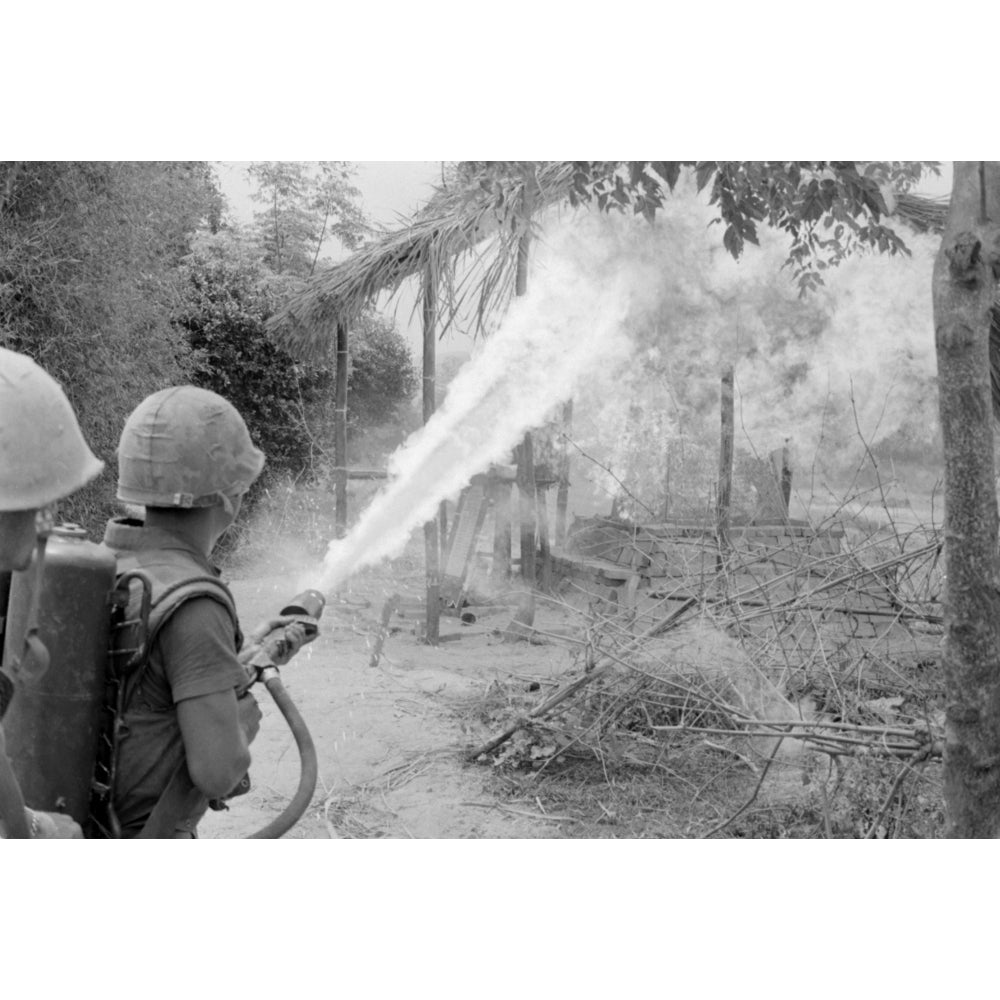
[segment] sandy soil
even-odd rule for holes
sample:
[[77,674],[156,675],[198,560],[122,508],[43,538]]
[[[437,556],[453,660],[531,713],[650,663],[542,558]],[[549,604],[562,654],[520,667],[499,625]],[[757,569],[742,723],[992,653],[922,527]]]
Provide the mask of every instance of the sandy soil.
[[[571,668],[570,656],[562,646],[503,642],[499,632],[509,621],[509,613],[498,612],[465,626],[453,618],[442,618],[442,643],[436,648],[417,641],[413,619],[396,617],[378,667],[368,665],[387,587],[375,576],[355,583],[345,597],[327,604],[320,637],[281,671],[283,683],[305,719],[317,748],[320,776],[310,810],[286,836],[296,838],[526,838],[559,836],[559,825],[506,807],[487,791],[489,773],[462,760],[462,751],[494,734],[471,721],[470,703],[484,694],[494,680],[552,678]],[[299,778],[298,752],[287,726],[265,689],[257,692],[263,715],[261,730],[253,745],[252,791],[231,803],[228,811],[207,814],[198,832],[204,838],[238,838],[247,836],[277,816],[294,794]],[[231,584],[246,628],[276,613],[296,591],[295,576],[245,576],[233,572]]]

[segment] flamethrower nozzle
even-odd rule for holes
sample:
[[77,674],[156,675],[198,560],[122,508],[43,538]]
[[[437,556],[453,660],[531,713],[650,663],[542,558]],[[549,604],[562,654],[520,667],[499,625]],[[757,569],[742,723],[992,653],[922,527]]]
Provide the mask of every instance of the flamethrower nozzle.
[[281,618],[291,618],[292,620],[271,631],[261,639],[259,652],[249,660],[248,666],[256,670],[258,680],[262,670],[286,663],[295,652],[290,652],[290,644],[286,636],[285,630],[288,625],[295,624],[302,626],[305,632],[304,644],[311,642],[317,637],[319,630],[319,621],[324,609],[326,600],[323,594],[315,590],[306,590],[295,596],[280,612]]
[[294,597],[281,611],[280,615],[296,615],[309,617],[318,620],[322,615],[326,602],[325,596],[319,591],[312,589],[307,589]]

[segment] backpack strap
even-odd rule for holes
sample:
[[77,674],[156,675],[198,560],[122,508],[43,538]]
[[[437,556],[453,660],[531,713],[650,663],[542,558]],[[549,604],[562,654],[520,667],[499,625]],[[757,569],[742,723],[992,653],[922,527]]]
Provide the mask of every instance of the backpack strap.
[[197,597],[209,597],[221,603],[228,611],[235,627],[235,641],[238,649],[243,639],[238,625],[235,603],[228,587],[218,577],[203,575],[184,579],[168,586],[152,601],[149,611],[144,655],[136,667],[123,678],[123,695],[119,709],[122,713],[128,708],[148,666],[150,652],[159,632],[179,608],[187,601]]
[[[127,732],[124,717],[146,672],[150,652],[160,630],[186,601],[199,597],[208,597],[222,604],[228,611],[233,624],[237,650],[242,643],[234,599],[226,584],[218,576],[206,575],[187,576],[167,585],[157,584],[156,566],[130,566],[130,559],[119,573],[116,591],[119,595],[118,630],[113,632],[109,678],[99,758],[95,771],[89,824],[90,836],[120,837],[120,829],[112,804],[113,789],[116,778],[119,747]],[[157,804],[156,815],[161,818],[177,809],[177,792],[185,791],[183,779],[176,774],[170,784],[173,790],[162,804]],[[186,762],[182,761],[178,769],[187,778]]]

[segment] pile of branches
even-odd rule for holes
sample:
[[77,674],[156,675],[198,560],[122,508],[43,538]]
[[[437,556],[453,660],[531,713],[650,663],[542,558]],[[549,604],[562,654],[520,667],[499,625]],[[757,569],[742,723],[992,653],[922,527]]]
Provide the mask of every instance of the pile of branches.
[[[583,639],[571,640],[580,651],[580,672],[535,705],[524,705],[499,733],[468,752],[468,760],[540,768],[582,760],[638,769],[663,769],[666,755],[697,744],[713,746],[740,759],[759,779],[755,795],[774,761],[807,752],[826,756],[835,765],[852,758],[877,759],[900,765],[891,793],[916,765],[941,757],[943,741],[942,691],[938,649],[942,618],[936,592],[940,541],[932,534],[900,540],[887,552],[884,543],[826,557],[808,557],[785,573],[760,572],[758,582],[746,587],[747,556],[743,555],[709,584],[690,593],[682,576],[673,587],[653,592],[659,601],[643,610],[623,609],[588,619]],[[714,637],[737,658],[727,668],[712,649],[686,650],[683,636],[700,632]],[[852,617],[881,623],[872,635],[852,635]]]

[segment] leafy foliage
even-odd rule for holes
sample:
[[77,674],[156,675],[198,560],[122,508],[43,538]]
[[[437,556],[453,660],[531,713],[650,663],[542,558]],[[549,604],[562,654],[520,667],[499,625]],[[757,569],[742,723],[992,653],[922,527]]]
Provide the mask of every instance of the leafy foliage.
[[693,171],[699,191],[710,189],[710,204],[717,207],[719,222],[724,225],[723,244],[734,258],[739,258],[747,242],[758,244],[758,223],[786,232],[793,240],[787,261],[802,293],[823,285],[822,272],[857,250],[871,249],[890,254],[909,252],[903,240],[881,220],[890,212],[885,198],[891,192],[907,192],[925,171],[937,173],[937,163],[908,161],[858,163],[851,161],[577,161],[569,198],[573,205],[594,202],[601,211],[630,211],[651,221],[662,207],[666,190],[673,191],[683,171]]
[[[200,238],[193,253],[184,260],[182,271],[186,280],[185,304],[176,321],[186,334],[196,360],[195,383],[219,393],[232,402],[246,419],[251,435],[267,455],[269,471],[296,474],[312,471],[315,461],[331,449],[336,365],[335,354],[307,364],[293,357],[272,340],[266,325],[281,298],[283,282],[268,268],[253,244],[235,234],[226,233]],[[399,406],[413,395],[418,380],[405,341],[390,323],[373,316],[364,316],[351,334],[348,413],[355,431],[394,419]]]
[[350,366],[348,381],[348,425],[357,429],[382,425],[395,419],[400,406],[412,397],[418,386],[418,377],[408,346],[393,324],[371,313],[362,315],[352,328],[349,342]]
[[251,197],[263,208],[255,214],[255,231],[267,265],[274,273],[306,278],[314,273],[320,261],[319,255],[325,240],[335,237],[347,249],[356,249],[366,228],[364,217],[358,202],[360,191],[350,183],[355,169],[344,161],[321,161],[314,165],[296,161],[253,162],[249,169],[250,178],[257,186]]
[[228,235],[202,238],[183,264],[182,273],[186,280],[185,303],[176,320],[186,333],[197,362],[194,383],[226,397],[241,412],[256,443],[265,451],[270,468],[300,470],[308,463],[312,440],[306,423],[308,408],[333,390],[332,366],[300,364],[272,342],[265,329],[266,320],[275,307],[276,295],[269,273],[251,248]]
[[197,228],[218,226],[222,201],[207,164],[183,162],[0,162],[0,343],[31,355],[62,383],[78,415],[84,434],[95,453],[107,463],[105,475],[64,503],[60,515],[82,522],[93,532],[99,532],[112,507],[117,439],[127,414],[147,393],[188,378],[191,349],[168,321],[178,299],[176,266]]

